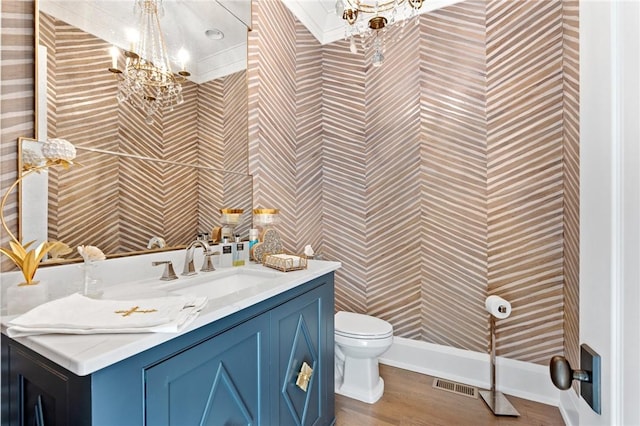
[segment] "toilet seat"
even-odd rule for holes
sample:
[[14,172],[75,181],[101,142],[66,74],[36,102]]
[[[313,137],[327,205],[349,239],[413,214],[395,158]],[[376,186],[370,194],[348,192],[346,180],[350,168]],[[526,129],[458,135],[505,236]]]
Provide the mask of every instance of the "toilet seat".
[[339,311],[335,314],[335,334],[348,338],[359,339],[385,339],[391,337],[393,333],[393,328],[391,324],[384,320],[366,315],[356,313]]

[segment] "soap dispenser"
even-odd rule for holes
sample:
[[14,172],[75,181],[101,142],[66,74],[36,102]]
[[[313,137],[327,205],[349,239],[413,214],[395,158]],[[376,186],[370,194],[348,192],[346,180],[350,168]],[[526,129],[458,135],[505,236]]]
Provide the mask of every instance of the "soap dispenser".
[[233,266],[243,266],[249,263],[249,246],[248,242],[244,242],[240,240],[240,236],[238,234],[233,245]]
[[220,267],[231,267],[233,264],[233,244],[229,241],[228,237],[223,237],[222,241],[220,244]]

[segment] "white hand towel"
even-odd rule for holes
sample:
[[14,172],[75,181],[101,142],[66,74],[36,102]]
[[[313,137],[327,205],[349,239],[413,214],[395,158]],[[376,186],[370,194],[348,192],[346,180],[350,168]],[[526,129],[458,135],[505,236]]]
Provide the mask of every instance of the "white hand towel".
[[38,334],[56,333],[77,334],[157,332],[178,332],[194,320],[207,301],[206,297],[175,296],[149,299],[131,300],[98,300],[85,297],[78,293],[41,305],[10,321],[7,333],[10,337]]

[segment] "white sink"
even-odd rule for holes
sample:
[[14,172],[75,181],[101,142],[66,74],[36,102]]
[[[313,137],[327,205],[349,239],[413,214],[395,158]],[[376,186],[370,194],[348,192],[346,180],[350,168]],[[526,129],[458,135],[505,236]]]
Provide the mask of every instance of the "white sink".
[[215,299],[240,292],[243,290],[263,286],[281,276],[276,271],[247,269],[243,268],[234,268],[230,270],[217,271],[210,273],[198,273],[198,275],[191,277],[181,277],[177,280],[161,286],[162,290],[175,294],[187,295],[206,296],[210,299]]

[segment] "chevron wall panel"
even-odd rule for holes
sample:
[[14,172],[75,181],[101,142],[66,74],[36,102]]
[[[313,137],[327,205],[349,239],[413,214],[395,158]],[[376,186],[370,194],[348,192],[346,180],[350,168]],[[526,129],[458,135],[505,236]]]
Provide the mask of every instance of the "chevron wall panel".
[[[118,249],[123,250],[141,250],[152,236],[164,237],[169,245],[177,243],[166,237],[163,231],[164,209],[163,182],[160,165],[153,163],[144,163],[131,159],[121,159],[118,163],[118,188],[121,188],[118,209],[123,211],[123,215],[128,220],[119,225],[118,240],[124,239]],[[139,110],[128,103],[124,103],[115,106],[117,113],[118,135],[115,141],[117,145],[116,151],[132,155],[145,156],[156,158],[163,158],[161,119],[157,119],[151,124],[145,123],[145,117]]]
[[[0,53],[0,119],[2,124],[0,132],[0,187],[5,191],[17,178],[17,140],[19,136],[34,137],[34,43],[34,0],[17,0],[15,1],[4,1],[0,3],[2,18],[0,33],[1,48]],[[15,193],[9,196],[4,212],[7,224],[12,233],[18,236],[18,198]],[[0,260],[0,271],[6,271],[15,269],[14,265],[5,255]],[[1,227],[0,232],[0,244],[5,248],[10,238]]]
[[[57,135],[56,98],[56,57],[55,53],[56,49],[56,43],[55,38],[57,29],[55,19],[44,13],[40,13],[38,25],[39,32],[38,36],[39,44],[42,48],[46,48],[47,68],[46,76],[38,76],[38,78],[46,78],[47,82],[46,87],[46,106],[47,122],[46,129],[40,131],[40,137],[51,135]],[[58,197],[48,197],[48,215],[50,219],[48,223],[48,234],[57,236],[61,230],[58,227],[58,214],[59,208]],[[51,171],[49,178],[53,185],[57,186],[59,182],[59,173],[56,171]]]
[[[47,73],[48,89],[48,107],[53,113],[47,115],[47,136],[62,135],[71,142],[89,139],[102,149],[114,149],[118,128],[117,118],[112,112],[116,104],[110,77],[98,69],[109,66],[108,56],[95,53],[108,50],[108,44],[43,13],[40,17],[41,28],[52,28],[53,31],[40,31],[50,36],[41,38],[39,42],[47,47],[47,64],[54,68]],[[118,211],[112,207],[117,203],[118,191],[116,186],[104,186],[104,182],[114,182],[118,180],[117,161],[87,152],[78,154],[78,165],[67,171],[58,169],[50,170],[49,175],[52,189],[49,193],[49,234],[73,247],[85,244],[96,244],[108,253],[119,249]],[[92,235],[100,236],[95,242],[83,241],[87,231]],[[63,182],[82,182],[72,191]],[[101,221],[90,220],[95,213],[100,211]],[[77,60],[86,54],[89,60]],[[85,65],[96,62],[98,67]]]
[[38,76],[39,79],[46,78],[47,82],[46,86],[47,108],[47,129],[40,130],[42,136],[44,137],[46,130],[46,135],[52,135],[57,134],[55,126],[56,122],[55,94],[56,88],[55,72],[56,68],[55,48],[56,22],[52,17],[44,13],[39,14],[38,34],[39,46],[47,47],[47,70],[49,71],[46,76]]
[[551,356],[563,351],[563,151],[562,2],[524,2],[494,1],[487,3],[487,108],[488,134],[487,140],[488,242],[488,294],[497,294],[511,301],[513,310],[509,318],[498,322],[497,349],[502,356],[532,362],[547,363]]
[[[189,244],[194,238],[198,231],[205,232],[198,228],[198,174],[191,169],[180,166],[164,166],[161,176],[161,186],[163,194],[163,236],[173,245]],[[163,150],[162,158],[189,164],[197,164],[198,140],[198,85],[187,81],[183,86],[184,103],[174,106],[173,110],[164,110],[162,120],[162,135],[161,142]],[[153,184],[153,177],[149,183]]]
[[223,134],[223,142],[224,162],[222,166],[226,170],[243,173],[247,173],[248,167],[247,126],[247,85],[246,72],[239,72],[220,79],[224,89],[222,101],[224,108],[222,116],[224,125]]
[[322,233],[323,219],[322,210],[323,206],[322,199],[322,154],[322,54],[317,41],[300,22],[295,21],[296,37],[296,79],[295,83],[296,121],[295,137],[296,149],[296,187],[295,214],[297,223],[295,237],[292,242],[294,252],[302,253],[306,244],[310,244],[317,252],[322,252]]
[[[254,207],[279,208],[281,222],[278,227],[282,234],[286,248],[292,251],[295,234],[295,211],[296,191],[295,168],[295,132],[296,126],[295,105],[295,78],[296,64],[295,25],[293,16],[280,1],[258,0],[252,3],[253,22],[248,37],[249,45],[255,44],[255,49],[249,48],[248,66],[249,72],[249,110],[256,108],[270,113],[249,116],[249,169],[254,178]],[[254,53],[256,49],[260,52],[256,57]],[[255,83],[255,78],[259,78],[259,82]]]
[[366,105],[364,96],[366,75],[363,55],[344,54],[350,50],[347,42],[340,41],[322,47],[323,61],[323,213],[323,253],[326,258],[342,261],[342,268],[336,272],[335,287],[336,310],[347,310],[363,313],[367,313],[367,272],[369,260],[366,230],[367,211],[366,162]]
[[[564,153],[563,189],[564,195],[564,212],[563,216],[564,238],[564,344],[565,354],[571,365],[580,365],[579,350],[579,245],[580,226],[579,213],[580,174],[579,161],[580,157],[579,140],[579,32],[579,4],[577,0],[566,0],[562,2],[563,10],[563,95],[564,139],[563,143]],[[574,383],[574,389],[578,390],[578,386]]]
[[[224,106],[223,117],[224,128],[223,133],[223,169],[239,173],[248,173],[248,161],[247,82],[246,72],[239,72],[220,79],[224,88],[222,102]],[[252,181],[243,175],[225,174],[223,178],[223,199],[221,205],[231,208],[244,208],[244,213],[239,224],[233,231],[247,237],[252,226],[252,210],[253,202],[252,193],[246,190],[252,187]]]
[[62,135],[70,141],[91,140],[92,146],[104,149],[112,149],[115,145],[114,141],[118,128],[117,118],[113,113],[117,106],[116,96],[116,86],[110,73],[103,71],[110,66],[110,58],[106,53],[110,47],[108,43],[60,21],[56,21],[55,32],[55,45],[53,49],[55,53],[55,90],[56,116],[65,116],[64,120],[56,120],[55,126],[58,135]]
[[[223,150],[224,142],[223,138],[224,126],[224,88],[223,79],[217,79],[198,85],[198,138],[200,142],[198,146],[198,164],[216,168],[223,168]],[[220,220],[219,208],[223,205],[223,192],[217,189],[223,186],[223,176],[218,173],[210,173],[204,170],[199,170],[198,174],[199,182],[198,191],[199,207],[198,211],[201,228],[200,232],[210,232],[214,226],[219,226]]]
[[[419,26],[409,25],[404,30],[402,42],[391,44],[385,53],[384,66],[379,68],[368,66],[364,94],[366,101],[365,119],[366,129],[365,155],[366,173],[366,200],[367,312],[392,322],[395,334],[410,338],[420,338],[421,276],[420,264],[422,257],[417,232],[420,228],[421,181],[420,166],[420,54],[414,43],[419,37]],[[390,30],[389,37],[393,39],[399,28]]]
[[486,112],[485,15],[484,2],[465,2],[425,15],[420,24],[421,127],[421,223],[420,230],[422,258],[421,269],[422,279],[421,336],[425,341],[478,351],[486,350],[488,339],[488,320],[484,305],[487,283],[487,170],[486,147],[487,133]]

